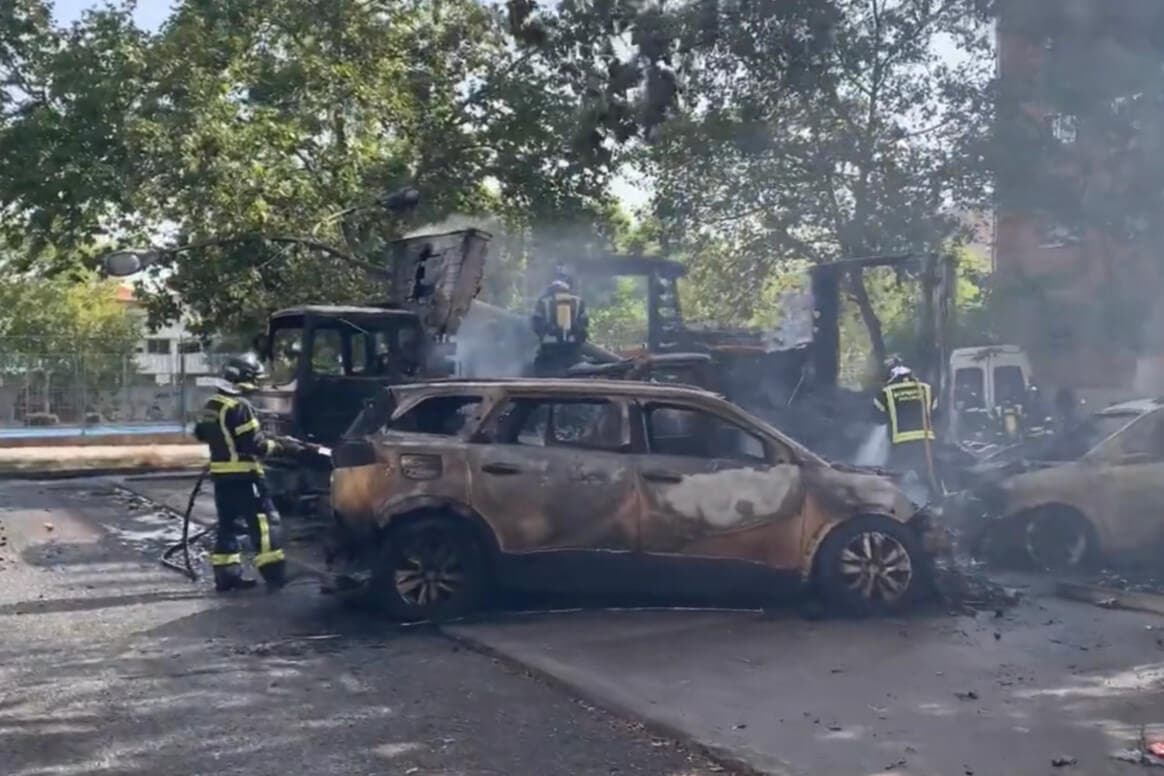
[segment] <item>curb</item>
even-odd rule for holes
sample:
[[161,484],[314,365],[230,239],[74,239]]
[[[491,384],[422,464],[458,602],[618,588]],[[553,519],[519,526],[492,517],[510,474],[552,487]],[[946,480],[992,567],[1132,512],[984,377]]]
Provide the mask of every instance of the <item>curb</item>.
[[57,480],[139,475],[146,474],[182,474],[197,473],[202,467],[147,467],[134,466],[130,467],[101,467],[81,469],[22,469],[0,470],[0,481],[9,480]]
[[617,719],[640,725],[650,734],[677,742],[689,749],[743,776],[794,776],[793,771],[761,769],[732,749],[725,746],[704,743],[674,724],[644,717],[621,702],[606,697],[577,683],[560,677],[543,668],[529,664],[467,635],[449,632],[444,626],[438,625],[437,632],[449,640],[475,652],[502,662],[511,667],[529,674],[549,686],[575,699],[592,706]]
[[1153,593],[1130,591],[1065,581],[1058,581],[1055,587],[1055,592],[1058,597],[1073,601],[1087,603],[1110,609],[1123,609],[1160,615],[1164,615],[1164,596]]

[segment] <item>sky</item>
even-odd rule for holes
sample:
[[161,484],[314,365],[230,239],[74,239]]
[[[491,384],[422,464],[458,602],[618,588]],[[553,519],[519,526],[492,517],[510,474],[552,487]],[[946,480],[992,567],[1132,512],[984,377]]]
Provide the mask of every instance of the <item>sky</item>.
[[[171,0],[139,0],[135,15],[138,24],[144,28],[152,30],[157,28],[169,16],[171,8]],[[67,24],[79,18],[83,10],[103,4],[90,0],[55,0],[54,5],[55,14],[58,24]]]

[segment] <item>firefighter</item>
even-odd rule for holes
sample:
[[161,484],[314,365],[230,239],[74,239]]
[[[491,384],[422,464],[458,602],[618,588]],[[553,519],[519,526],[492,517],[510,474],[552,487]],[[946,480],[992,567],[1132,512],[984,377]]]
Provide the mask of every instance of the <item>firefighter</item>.
[[874,400],[877,410],[888,427],[890,446],[890,459],[894,468],[915,473],[937,493],[938,488],[932,462],[932,446],[936,439],[933,426],[933,414],[937,407],[930,385],[917,379],[910,368],[895,359],[890,365],[887,381]]
[[254,564],[270,590],[278,590],[287,581],[280,531],[280,518],[270,498],[260,459],[276,452],[295,454],[305,452],[306,446],[292,439],[276,441],[263,434],[254,408],[246,396],[255,390],[265,370],[253,354],[230,358],[222,369],[222,382],[218,392],[208,400],[195,430],[196,437],[209,446],[210,468],[218,517],[215,543],[211,559],[217,592],[256,588],[258,581],[243,574],[238,536],[240,528],[245,527],[255,553]]
[[573,292],[571,278],[563,268],[558,268],[551,284],[537,300],[531,320],[533,330],[539,339],[539,348],[535,363],[535,373],[541,375],[562,372],[580,360],[580,351],[588,336],[588,314],[583,300]]

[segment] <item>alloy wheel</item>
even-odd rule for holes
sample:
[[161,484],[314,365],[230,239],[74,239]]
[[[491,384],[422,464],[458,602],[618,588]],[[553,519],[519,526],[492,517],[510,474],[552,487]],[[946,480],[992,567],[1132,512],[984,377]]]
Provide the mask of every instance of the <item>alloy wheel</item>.
[[913,580],[914,571],[909,552],[897,539],[879,531],[867,531],[855,535],[845,546],[841,554],[840,576],[846,585],[866,600],[894,603],[907,593]]
[[421,608],[432,608],[452,598],[460,588],[465,578],[464,568],[454,538],[446,532],[435,529],[429,529],[413,537],[401,548],[394,574],[396,593],[409,605]]
[[1088,538],[1084,530],[1073,521],[1059,521],[1044,517],[1030,520],[1026,526],[1025,537],[1026,549],[1029,557],[1038,568],[1059,571],[1076,568],[1081,565],[1087,554],[1088,548]]

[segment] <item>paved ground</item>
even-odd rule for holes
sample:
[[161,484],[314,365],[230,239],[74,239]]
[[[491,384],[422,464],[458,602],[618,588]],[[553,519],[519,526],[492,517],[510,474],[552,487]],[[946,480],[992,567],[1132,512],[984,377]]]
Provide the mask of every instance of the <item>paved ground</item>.
[[579,702],[501,661],[488,658],[428,629],[394,627],[338,609],[333,601],[318,596],[313,584],[296,584],[276,597],[255,592],[226,601],[159,568],[154,555],[175,527],[146,511],[136,513],[101,486],[73,481],[49,484],[6,483],[0,493],[0,771],[6,776],[245,774],[251,776],[298,774],[672,774],[676,776],[725,772],[719,766]]
[[[791,614],[659,611],[600,611],[529,614],[495,613],[478,622],[446,627],[445,631],[567,686],[581,697],[679,733],[763,771],[781,774],[936,774],[1001,776],[1072,772],[1093,775],[1140,773],[1143,768],[1112,758],[1114,752],[1138,743],[1143,734],[1164,736],[1164,617],[1103,609],[1054,598],[1045,579],[1012,577],[1008,582],[1028,585],[1024,604],[999,616],[987,611],[975,617],[923,616],[901,620],[808,622]],[[190,482],[165,478],[131,483],[176,507],[184,507]],[[213,506],[205,500],[197,511],[209,518]],[[1054,767],[1057,757],[1077,762]]]

